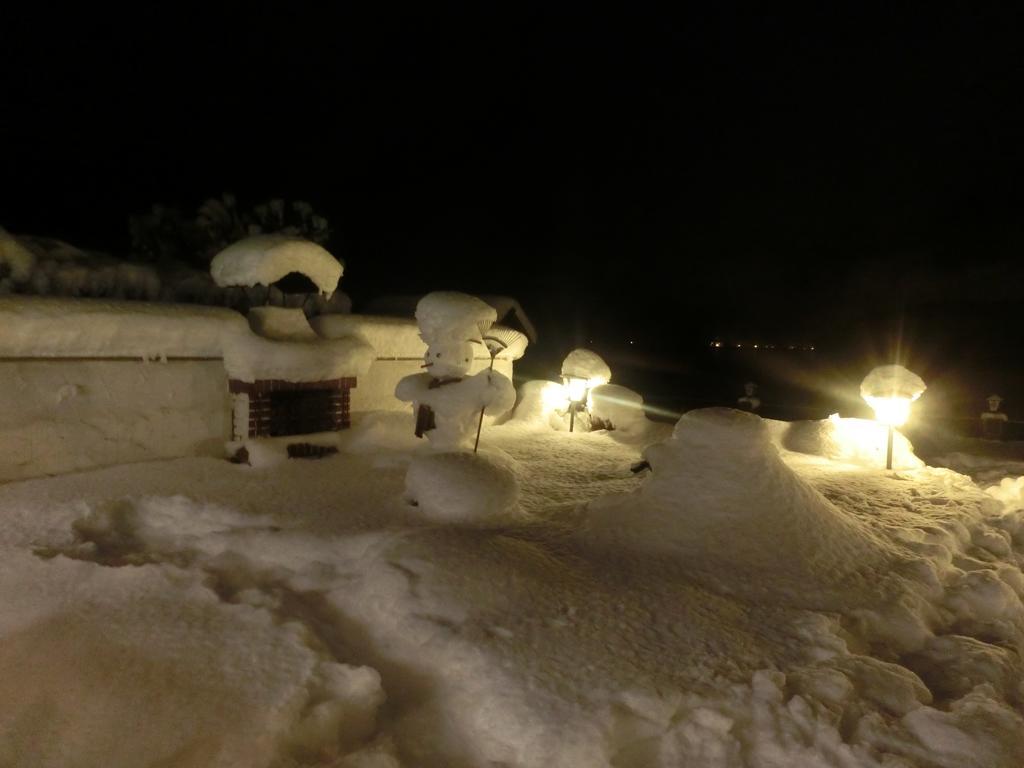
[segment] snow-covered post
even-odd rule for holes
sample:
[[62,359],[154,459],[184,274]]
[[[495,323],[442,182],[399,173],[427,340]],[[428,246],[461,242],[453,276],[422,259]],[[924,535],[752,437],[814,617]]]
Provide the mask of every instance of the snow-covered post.
[[925,391],[926,386],[921,378],[901,365],[887,365],[874,368],[862,382],[860,391],[862,397],[874,410],[878,421],[888,425],[886,470],[892,469],[894,427],[903,425],[909,419],[911,404]]
[[563,375],[563,383],[569,398],[570,408],[570,420],[569,431],[573,433],[576,412],[586,401],[589,390],[588,379],[570,374],[568,375]]

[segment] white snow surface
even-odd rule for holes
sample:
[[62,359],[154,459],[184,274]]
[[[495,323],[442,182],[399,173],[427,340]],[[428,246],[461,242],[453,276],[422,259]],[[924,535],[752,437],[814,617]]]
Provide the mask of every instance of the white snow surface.
[[591,386],[608,383],[611,379],[611,371],[606,362],[596,353],[590,350],[579,348],[573,350],[567,355],[562,364],[561,371],[562,376],[572,376],[578,378],[584,378],[591,382]]
[[283,341],[310,341],[319,338],[308,321],[304,312],[301,308],[291,308],[271,306],[252,307],[247,314],[247,319],[250,327],[253,332],[265,338]]
[[278,234],[263,234],[248,237],[233,244],[216,254],[211,263],[211,274],[218,286],[240,286],[271,285],[293,271],[307,276],[323,294],[330,294],[334,292],[343,273],[343,268],[340,262],[319,244],[297,237]]
[[478,298],[467,294],[453,291],[435,291],[424,296],[417,304],[415,316],[422,337],[429,344],[435,339],[456,337],[461,339],[478,340],[491,326],[496,320],[497,314],[495,309]]
[[[860,768],[1020,768],[1024,754],[1022,655],[1024,648],[1024,514],[951,470],[920,467],[892,471],[783,449],[777,437],[786,430],[750,414],[714,410],[688,413],[662,445],[648,450],[652,472],[629,472],[641,453],[609,432],[569,434],[518,420],[489,429],[487,457],[515,474],[519,514],[500,521],[475,515],[490,502],[458,500],[434,518],[405,502],[407,468],[424,460],[405,415],[380,414],[341,436],[341,455],[262,468],[197,458],[134,465],[0,486],[0,764],[22,766],[164,766],[353,766],[599,768],[789,766]],[[456,502],[468,516],[442,519]]]
[[458,452],[426,453],[413,458],[406,476],[406,498],[417,506],[419,512],[428,519],[440,522],[461,523],[506,523],[518,514],[519,485],[514,468],[514,461],[505,456],[486,452]]
[[282,380],[294,382],[311,382],[363,376],[375,358],[375,351],[371,346],[357,338],[321,339],[310,341],[284,341],[264,338],[252,333],[228,338],[224,348],[224,365],[230,378],[248,382],[260,380]]
[[876,367],[863,380],[860,391],[863,398],[897,398],[915,400],[925,391],[926,386],[923,380],[916,374],[902,366],[893,364]]
[[0,357],[131,357],[149,359],[176,357],[219,357],[227,340],[251,335],[242,314],[224,308],[93,299],[66,299],[17,295],[0,297]]

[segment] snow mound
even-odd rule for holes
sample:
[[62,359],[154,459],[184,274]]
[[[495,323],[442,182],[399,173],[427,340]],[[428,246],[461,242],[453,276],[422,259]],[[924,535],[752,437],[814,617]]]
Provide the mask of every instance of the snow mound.
[[592,418],[609,428],[625,432],[635,432],[643,429],[647,424],[641,395],[625,387],[611,384],[596,386],[590,393],[590,409]]
[[448,291],[437,291],[426,295],[418,302],[415,315],[421,334],[426,341],[442,336],[459,336],[472,340],[478,340],[496,320],[497,314],[495,309],[478,298],[464,293]]
[[343,266],[325,249],[316,243],[297,237],[278,234],[254,235],[236,242],[218,253],[213,259],[210,268],[212,277],[219,287],[240,286],[271,285],[290,273],[295,272],[306,275],[324,295],[335,292],[343,273]]
[[798,595],[815,592],[810,585],[835,586],[865,568],[880,568],[887,555],[879,542],[854,519],[836,507],[783,462],[762,419],[752,414],[722,407],[690,411],[679,420],[670,439],[647,450],[646,455],[653,473],[640,489],[617,503],[596,506],[590,511],[593,533],[678,561],[716,588],[728,591]]
[[611,380],[611,370],[601,357],[589,349],[578,348],[570,352],[564,360],[561,369],[562,376],[570,376],[587,379],[591,387],[607,383]]
[[251,335],[242,316],[234,311],[222,308],[91,299],[61,299],[18,295],[0,298],[0,357],[79,357],[94,356],[154,359],[170,357],[202,357],[219,358],[227,339]]
[[1024,509],[1024,476],[1019,476],[1015,478],[1006,477],[1001,480],[999,484],[990,486],[985,489],[986,493],[1002,502],[1007,509]]
[[900,365],[886,365],[874,368],[864,379],[860,387],[861,397],[869,401],[873,399],[898,398],[912,400],[916,399],[927,389],[924,381],[917,375]]
[[485,522],[506,522],[518,515],[519,483],[508,459],[489,453],[450,452],[426,454],[415,457],[410,464],[406,477],[406,497],[417,505],[424,516],[436,522],[464,523]]
[[[816,455],[843,462],[878,468],[885,467],[888,425],[873,420],[833,417],[823,420],[794,422],[790,424],[775,422],[769,426],[780,433],[779,440],[782,447],[795,452]],[[895,431],[893,446],[893,469],[916,469],[925,465],[914,453],[912,444],[901,432]]]

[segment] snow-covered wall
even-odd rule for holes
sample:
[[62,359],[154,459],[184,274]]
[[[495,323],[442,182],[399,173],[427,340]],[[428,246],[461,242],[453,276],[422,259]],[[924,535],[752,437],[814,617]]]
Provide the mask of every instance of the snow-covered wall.
[[172,360],[168,362],[145,362],[129,360],[0,360],[0,481],[61,473],[114,464],[197,454],[222,454],[224,442],[230,437],[230,414],[225,372],[221,360]]
[[248,324],[241,314],[224,308],[142,302],[19,296],[0,297],[0,358],[21,357],[118,357],[157,359],[164,357],[221,357],[225,338],[249,334]]
[[230,435],[230,409],[222,351],[226,340],[252,334],[243,316],[227,309],[125,301],[8,296],[0,298],[0,481],[67,472],[114,464],[204,453],[219,454]]

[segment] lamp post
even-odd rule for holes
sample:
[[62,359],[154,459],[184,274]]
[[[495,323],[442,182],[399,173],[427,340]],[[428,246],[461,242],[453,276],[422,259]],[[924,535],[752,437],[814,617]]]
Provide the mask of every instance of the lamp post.
[[570,404],[570,432],[574,431],[575,414],[578,408],[586,403],[587,396],[589,389],[589,379],[571,374],[565,374],[562,376],[564,385]]
[[922,378],[900,365],[888,365],[873,369],[861,384],[861,396],[874,410],[877,421],[887,425],[886,470],[892,470],[894,432],[894,428],[903,425],[908,420],[912,403],[919,398],[926,388]]

